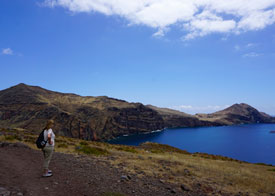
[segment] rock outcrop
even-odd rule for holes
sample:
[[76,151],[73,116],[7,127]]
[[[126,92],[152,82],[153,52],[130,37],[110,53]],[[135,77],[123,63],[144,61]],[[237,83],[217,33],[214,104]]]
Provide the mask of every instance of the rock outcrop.
[[148,105],[146,106],[156,111],[162,116],[164,123],[165,127],[173,128],[180,127],[190,127],[209,126],[215,126],[224,125],[222,124],[217,122],[204,120],[200,120],[200,119],[193,115],[188,114],[179,111],[166,108],[160,108],[150,105]]
[[155,111],[139,103],[130,103],[121,100],[104,97],[84,97],[73,94],[67,94],[50,91],[36,86],[29,86],[24,84],[20,84],[0,92],[0,127],[7,127],[12,128],[17,127],[32,130],[41,131],[48,119],[55,119],[55,129],[58,134],[71,137],[92,140],[96,138],[99,140],[104,140],[111,139],[120,135],[147,132],[164,128],[164,123],[162,117]]
[[214,122],[224,125],[242,124],[259,123],[275,123],[275,118],[268,115],[262,112],[260,112],[256,109],[244,103],[240,103],[242,104],[235,104],[221,111],[216,112],[211,114],[196,114],[196,118],[197,117],[201,120],[207,121]]
[[149,105],[145,106],[139,103],[129,103],[125,101],[103,96],[98,97],[86,96],[80,96],[75,94],[61,93],[47,90],[37,86],[31,86],[23,84],[19,84],[10,88],[0,91],[0,128],[22,128],[39,132],[44,128],[45,124],[48,119],[55,119],[55,131],[60,135],[89,140],[108,140],[123,135],[127,134],[145,133],[166,128],[179,127],[215,126],[224,125],[228,125],[246,123],[275,123],[275,118],[263,113],[259,112],[254,108],[246,104],[236,104],[222,111],[211,114],[203,114],[191,115],[171,109],[161,108]]

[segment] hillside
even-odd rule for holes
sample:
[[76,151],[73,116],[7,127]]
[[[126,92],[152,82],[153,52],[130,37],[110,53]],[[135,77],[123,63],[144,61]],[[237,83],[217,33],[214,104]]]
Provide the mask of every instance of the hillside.
[[178,111],[165,108],[160,108],[150,105],[146,106],[140,103],[130,103],[125,101],[104,96],[95,97],[89,96],[80,96],[75,94],[55,92],[36,86],[31,86],[24,84],[20,84],[1,91],[0,92],[0,128],[21,128],[38,132],[45,126],[45,122],[49,119],[55,119],[55,131],[60,135],[89,140],[108,140],[123,135],[128,134],[145,133],[166,128],[183,127],[214,126],[248,123],[275,123],[275,118],[260,112],[254,108],[246,104],[236,104],[224,110],[210,114],[203,114],[191,115]]
[[150,196],[161,195],[202,196],[214,195],[219,196],[259,196],[275,196],[275,189],[274,185],[275,181],[275,167],[270,165],[258,164],[251,164],[225,157],[199,153],[192,154],[185,151],[170,146],[153,143],[145,143],[137,147],[118,145],[113,145],[106,143],[87,141],[59,136],[57,134],[55,150],[50,167],[53,171],[53,176],[49,178],[42,178],[42,153],[34,145],[37,135],[30,131],[14,129],[12,130],[0,129],[0,155],[3,161],[0,161],[0,195],[9,195],[8,192],[12,195],[39,195],[43,196],[54,195],[64,196],[72,195],[124,196],[128,195],[141,196],[146,195]]
[[121,100],[105,97],[84,97],[73,94],[68,94],[50,91],[36,86],[29,86],[24,84],[20,84],[0,92],[0,127],[5,127],[9,128],[16,127],[32,130],[36,130],[40,131],[43,127],[48,119],[55,119],[55,128],[58,134],[78,138],[90,140],[95,139],[102,140],[114,138],[120,135],[147,132],[164,128],[162,117],[157,112],[138,103],[130,103]]
[[184,113],[179,111],[166,108],[161,108],[150,105],[148,105],[146,106],[158,112],[162,117],[164,122],[164,126],[167,127],[171,128],[182,127],[190,127],[209,126],[218,126],[223,124],[219,123],[218,123],[214,121],[205,120],[203,119],[199,119],[197,116]]
[[235,104],[221,111],[216,112],[211,114],[196,114],[196,118],[197,117],[201,120],[216,122],[221,124],[228,125],[239,124],[260,123],[275,123],[275,118],[268,115],[262,112],[260,112],[254,108],[246,104],[242,103],[240,104]]

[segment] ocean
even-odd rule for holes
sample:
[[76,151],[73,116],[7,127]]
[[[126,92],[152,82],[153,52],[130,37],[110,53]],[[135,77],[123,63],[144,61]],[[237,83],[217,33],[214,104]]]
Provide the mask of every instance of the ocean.
[[136,145],[147,141],[170,145],[193,153],[198,152],[206,153],[225,156],[252,163],[262,163],[275,165],[275,134],[269,131],[275,131],[275,124],[250,124],[248,125],[240,125],[228,126],[210,127],[182,128],[165,129],[161,131],[147,134],[142,134],[127,136],[123,136],[108,142],[113,144]]

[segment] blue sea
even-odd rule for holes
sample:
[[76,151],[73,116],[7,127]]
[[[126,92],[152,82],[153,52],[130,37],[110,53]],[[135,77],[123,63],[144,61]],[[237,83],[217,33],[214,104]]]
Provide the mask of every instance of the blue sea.
[[187,128],[182,128],[166,129],[162,131],[146,134],[142,134],[120,137],[109,142],[114,144],[135,145],[139,145],[139,144],[147,141],[170,145],[193,153],[196,152],[200,152],[230,157],[236,159],[253,163],[263,163],[275,165],[275,134],[270,133],[270,131],[275,131],[275,124],[250,124],[248,125],[222,126],[218,127],[209,127]]

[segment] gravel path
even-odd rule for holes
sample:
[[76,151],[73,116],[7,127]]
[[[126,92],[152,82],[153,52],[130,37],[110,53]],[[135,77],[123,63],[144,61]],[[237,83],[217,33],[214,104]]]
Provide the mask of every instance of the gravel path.
[[15,144],[0,143],[0,195],[11,196],[15,195],[50,196],[66,196],[70,195],[79,196],[96,196],[109,195],[106,193],[120,193],[124,195],[144,195],[148,196],[152,195],[191,195],[191,193],[185,192],[170,184],[165,184],[158,179],[149,177],[143,178],[139,178],[136,176],[129,176],[119,169],[112,167],[105,158],[81,156],[59,153],[54,153],[50,167],[53,171],[53,177],[42,178],[42,165],[43,159],[42,152],[31,149],[19,143]]

